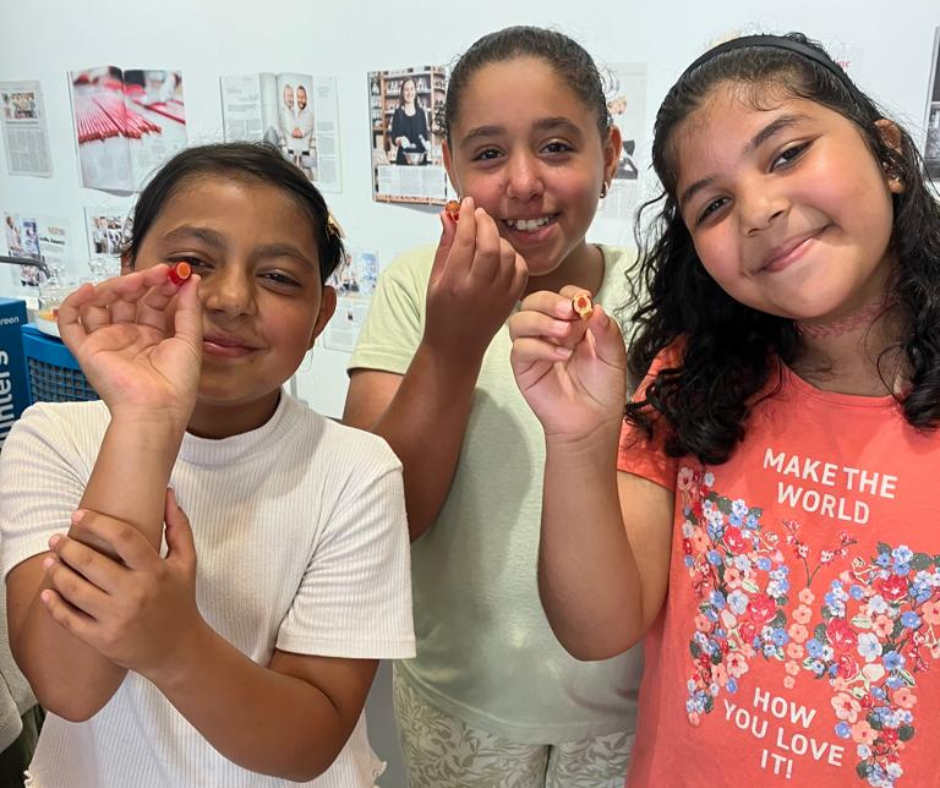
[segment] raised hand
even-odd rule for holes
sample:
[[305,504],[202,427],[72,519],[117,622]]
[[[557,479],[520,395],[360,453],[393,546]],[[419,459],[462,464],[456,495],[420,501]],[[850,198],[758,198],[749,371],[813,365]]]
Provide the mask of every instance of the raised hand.
[[424,342],[446,352],[480,359],[493,337],[506,320],[520,297],[528,277],[525,261],[499,233],[494,220],[481,208],[475,208],[472,198],[464,198],[457,222],[442,214],[444,228],[434,261],[427,292],[427,314]]
[[103,282],[97,285],[85,284],[65,299],[57,312],[60,335],[76,357],[89,381],[114,414],[126,411],[168,415],[186,422],[195,402],[202,360],[202,309],[197,295],[198,277],[192,277],[180,285],[168,279],[166,265],[161,264]]
[[559,293],[543,291],[531,294],[523,301],[521,310],[510,318],[509,326],[513,344],[511,362],[518,386],[548,435],[576,439],[588,437],[598,430],[619,429],[626,397],[626,354],[620,328],[597,303],[589,319],[584,320],[572,309],[572,297],[585,291],[568,285]]
[[71,536],[57,535],[50,540],[51,555],[45,559],[44,568],[53,588],[41,592],[41,599],[57,623],[115,664],[151,678],[164,677],[183,650],[190,649],[206,625],[197,608],[195,594],[196,557],[191,528],[172,491],[166,491],[165,534],[168,551],[164,559],[139,531],[120,520],[87,510],[73,515],[72,530],[109,546],[116,559],[107,556]]

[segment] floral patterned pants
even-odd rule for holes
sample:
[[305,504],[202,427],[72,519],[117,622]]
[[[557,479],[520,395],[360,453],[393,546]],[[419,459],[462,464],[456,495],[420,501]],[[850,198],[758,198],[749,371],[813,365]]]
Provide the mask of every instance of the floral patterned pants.
[[634,738],[632,733],[620,732],[586,740],[554,745],[538,745],[517,743],[468,726],[426,702],[396,671],[392,675],[395,713],[411,788],[623,788],[629,758]]

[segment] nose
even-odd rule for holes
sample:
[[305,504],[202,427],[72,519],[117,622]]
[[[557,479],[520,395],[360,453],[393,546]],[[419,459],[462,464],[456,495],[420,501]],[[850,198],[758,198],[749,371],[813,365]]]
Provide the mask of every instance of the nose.
[[786,215],[790,208],[790,201],[782,189],[764,181],[748,188],[737,195],[738,209],[741,217],[742,233],[751,236],[769,228],[780,218]]
[[507,187],[507,193],[510,198],[525,201],[541,194],[543,190],[543,186],[536,158],[529,153],[517,153],[510,156],[507,171],[508,182]]
[[199,293],[205,309],[208,311],[233,317],[254,313],[255,307],[253,278],[244,267],[227,265],[214,271],[208,276],[204,276],[200,285]]

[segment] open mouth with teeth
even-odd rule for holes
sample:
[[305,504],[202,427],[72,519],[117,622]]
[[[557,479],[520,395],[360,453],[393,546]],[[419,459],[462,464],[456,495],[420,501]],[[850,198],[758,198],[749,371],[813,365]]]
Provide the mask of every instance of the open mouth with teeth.
[[506,219],[502,222],[508,227],[513,230],[524,232],[533,232],[553,223],[557,220],[558,214],[553,214],[530,219],[518,219],[516,220]]

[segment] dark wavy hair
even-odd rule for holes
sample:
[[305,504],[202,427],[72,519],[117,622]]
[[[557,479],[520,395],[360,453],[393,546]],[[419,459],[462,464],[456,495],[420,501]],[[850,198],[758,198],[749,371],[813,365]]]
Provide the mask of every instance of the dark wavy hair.
[[[751,408],[762,398],[779,391],[783,367],[797,359],[803,346],[795,321],[756,311],[730,298],[703,268],[680,212],[676,192],[678,176],[673,132],[722,83],[734,83],[753,107],[766,108],[787,97],[812,100],[842,115],[857,126],[873,158],[904,183],[904,191],[893,195],[894,222],[890,245],[900,263],[887,282],[888,295],[904,325],[904,336],[896,345],[908,363],[911,388],[901,401],[906,420],[915,427],[935,429],[940,418],[940,211],[935,192],[925,179],[922,159],[909,134],[901,128],[897,150],[887,143],[875,122],[888,116],[857,88],[818,44],[795,32],[781,38],[815,49],[827,66],[806,55],[771,46],[746,46],[721,53],[686,72],[670,90],[658,112],[654,128],[653,165],[664,189],[659,196],[643,205],[636,221],[640,253],[632,284],[639,300],[629,359],[629,372],[634,383],[644,378],[660,350],[680,341],[682,360],[657,372],[642,400],[627,405],[625,419],[652,434],[656,412],[666,418],[666,450],[670,456],[694,455],[704,463],[725,463],[743,436]],[[650,227],[643,231],[645,212],[658,208]]]
[[176,154],[160,168],[141,193],[134,210],[131,231],[122,253],[132,269],[138,251],[145,237],[163,209],[168,199],[194,179],[209,176],[221,176],[249,183],[258,183],[278,188],[294,201],[303,214],[309,218],[317,248],[321,280],[323,284],[344,258],[344,245],[338,233],[328,229],[329,210],[323,196],[298,167],[285,159],[277,148],[266,143],[230,142],[191,147]]

